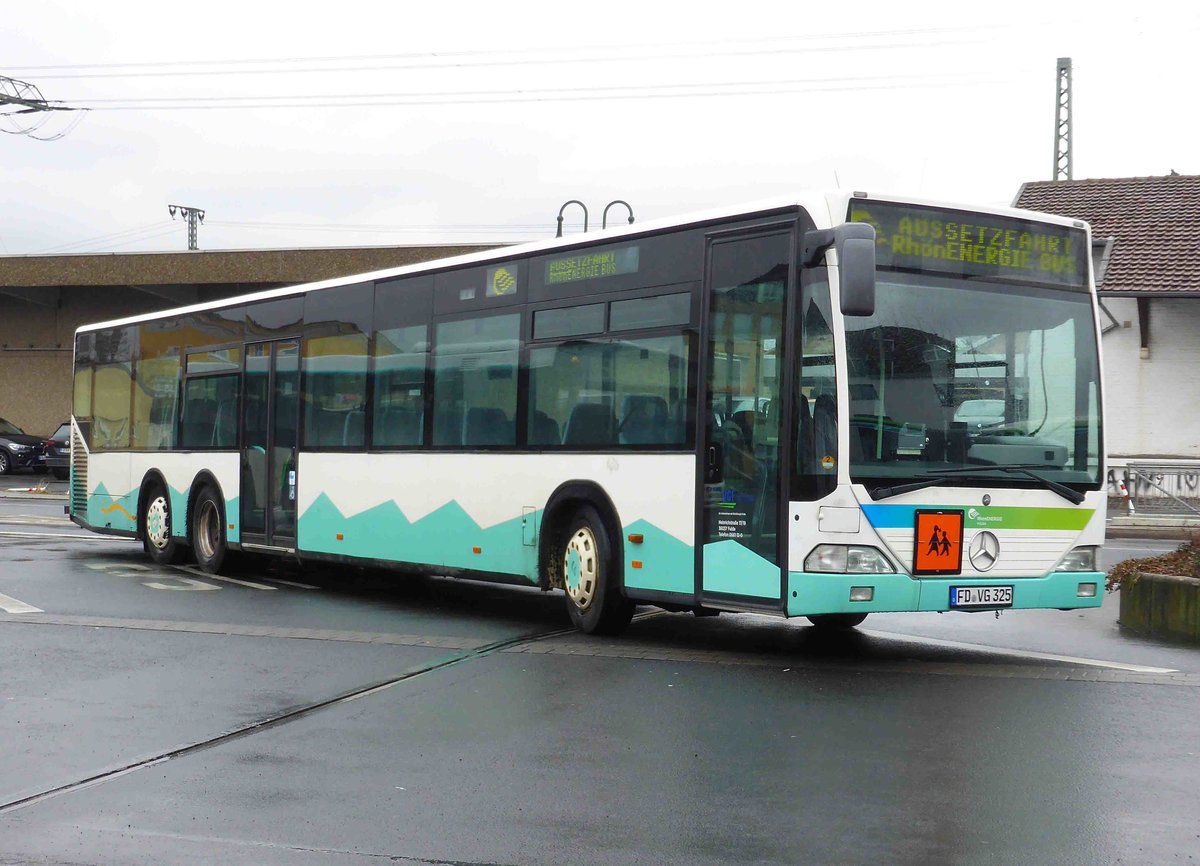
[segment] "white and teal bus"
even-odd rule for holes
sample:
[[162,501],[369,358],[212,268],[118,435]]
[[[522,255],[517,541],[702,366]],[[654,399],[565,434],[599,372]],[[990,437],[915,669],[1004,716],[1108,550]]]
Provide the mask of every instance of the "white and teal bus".
[[1105,523],[1101,377],[1088,226],[1070,219],[1002,208],[975,209],[859,193],[833,193],[715,211],[256,294],[81,328],[76,335],[70,515],[83,528],[137,538],[161,564],[192,557],[202,570],[219,572],[233,551],[519,583],[564,591],[571,619],[587,632],[619,632],[637,603],[700,614],[735,610],[804,617],[821,626],[855,626],[870,612],[1095,607],[1103,600],[1097,558]]

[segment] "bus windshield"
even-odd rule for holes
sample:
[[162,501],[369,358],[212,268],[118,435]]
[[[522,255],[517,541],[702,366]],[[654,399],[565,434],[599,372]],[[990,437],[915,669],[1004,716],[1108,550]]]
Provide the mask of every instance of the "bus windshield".
[[878,275],[876,309],[871,317],[846,317],[850,410],[850,471],[854,483],[888,486],[942,477],[946,485],[1037,485],[1037,478],[988,471],[987,467],[1020,467],[1077,490],[1098,488],[1100,482],[1101,416],[1098,387],[1098,358],[1090,293],[923,274],[882,272]]

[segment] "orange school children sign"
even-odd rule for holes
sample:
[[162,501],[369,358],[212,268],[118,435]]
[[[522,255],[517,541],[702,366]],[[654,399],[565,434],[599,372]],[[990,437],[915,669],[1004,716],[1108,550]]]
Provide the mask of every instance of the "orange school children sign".
[[964,515],[962,511],[916,510],[915,515],[913,573],[917,575],[961,574]]

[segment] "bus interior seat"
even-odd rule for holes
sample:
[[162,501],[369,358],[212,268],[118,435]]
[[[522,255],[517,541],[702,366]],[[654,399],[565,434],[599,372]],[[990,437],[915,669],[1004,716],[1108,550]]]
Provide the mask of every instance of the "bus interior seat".
[[423,416],[421,412],[409,409],[387,409],[378,416],[374,433],[374,444],[380,446],[413,446],[421,444],[423,432]]
[[945,450],[945,432],[947,425],[947,411],[935,386],[931,367],[924,362],[913,364],[911,370],[905,375],[898,375],[888,382],[884,403],[886,414],[896,421],[897,428],[905,424],[924,428],[926,440],[922,450],[924,460],[942,460]]
[[214,414],[215,418],[212,427],[211,442],[212,446],[232,448],[236,446],[237,440],[237,403],[233,400],[225,400],[217,404]]
[[813,409],[812,432],[812,470],[815,471],[825,456],[835,457],[837,453],[837,411],[835,398],[829,394],[821,394],[816,398]]
[[343,426],[342,445],[360,447],[365,443],[365,412],[361,409],[347,411]]
[[757,422],[756,411],[753,409],[746,409],[732,412],[725,422],[726,425],[731,424],[735,425],[740,431],[745,442],[748,444],[755,442],[755,427]]
[[462,444],[462,437],[464,422],[462,410],[453,405],[436,406],[433,423],[433,445],[438,446],[457,446]]
[[530,420],[529,445],[557,445],[561,444],[560,432],[558,424],[553,418],[543,411],[534,409]]
[[217,401],[209,399],[187,401],[184,408],[183,431],[183,441],[190,447],[202,446],[213,443],[215,435],[215,420],[218,412]]
[[621,444],[643,445],[648,444],[663,444],[669,441],[671,424],[666,399],[652,395],[629,395],[624,398],[622,406],[622,419],[619,426],[619,437]]
[[802,474],[810,474],[815,463],[814,450],[813,421],[808,400],[806,396],[802,394],[798,398],[797,410],[798,416],[798,431],[795,462],[798,472]]
[[[317,407],[313,409],[309,417],[310,428],[306,432],[306,442],[311,445],[322,446],[338,445],[342,444],[345,425],[344,413]],[[280,406],[282,410],[283,403],[281,399]]]
[[513,444],[512,425],[503,409],[495,407],[469,407],[464,416],[463,422],[462,445],[467,446],[481,446]]
[[582,403],[574,406],[566,424],[563,437],[563,445],[596,446],[610,446],[616,443],[616,420],[611,408],[607,404],[597,403]]
[[118,448],[129,448],[129,418],[110,419],[97,415],[94,420],[94,438],[99,447]]
[[276,407],[274,422],[276,447],[290,447],[297,443],[298,399],[294,394],[280,394]]

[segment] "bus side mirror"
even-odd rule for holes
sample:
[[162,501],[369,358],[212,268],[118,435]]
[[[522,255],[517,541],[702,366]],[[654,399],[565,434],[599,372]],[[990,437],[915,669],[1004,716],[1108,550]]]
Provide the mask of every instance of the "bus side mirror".
[[845,223],[833,229],[808,231],[803,235],[802,266],[809,267],[817,265],[826,250],[833,247],[837,255],[840,278],[840,307],[844,316],[871,316],[875,309],[875,229],[867,223]]

